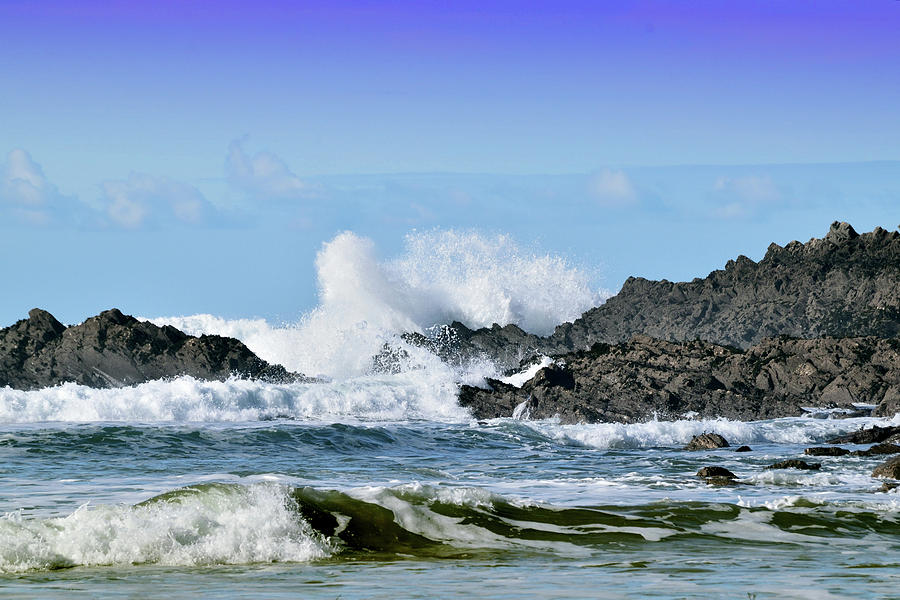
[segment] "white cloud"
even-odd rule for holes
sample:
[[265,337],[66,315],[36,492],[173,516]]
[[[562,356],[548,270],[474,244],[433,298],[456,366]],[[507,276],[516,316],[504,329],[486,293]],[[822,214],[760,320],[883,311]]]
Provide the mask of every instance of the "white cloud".
[[605,169],[589,178],[588,189],[591,196],[604,206],[611,207],[628,205],[637,201],[637,193],[625,171]]
[[780,198],[779,191],[769,176],[747,176],[738,178],[720,177],[716,182],[714,188],[716,192],[731,194],[745,201],[755,203],[761,203],[774,201]]
[[281,158],[271,152],[260,152],[252,156],[248,155],[243,148],[243,140],[233,140],[229,146],[225,165],[226,175],[230,184],[255,199],[276,199],[289,200],[307,197],[311,194],[311,188],[294,173]]
[[4,163],[0,163],[0,209],[5,209],[17,219],[34,224],[49,224],[53,219],[54,213],[60,210],[77,210],[78,206],[74,199],[61,195],[56,187],[48,180],[39,164],[35,162],[27,151],[17,148],[9,152]]
[[726,177],[722,176],[716,180],[713,187],[713,196],[716,203],[714,214],[721,218],[740,218],[750,216],[762,205],[768,204],[781,199],[781,193],[769,176],[762,176]]
[[212,207],[199,190],[190,185],[163,177],[137,173],[133,173],[125,180],[106,181],[101,185],[106,216],[116,225],[128,228],[135,228],[151,222],[168,221],[196,224],[204,221],[208,214],[212,212]]

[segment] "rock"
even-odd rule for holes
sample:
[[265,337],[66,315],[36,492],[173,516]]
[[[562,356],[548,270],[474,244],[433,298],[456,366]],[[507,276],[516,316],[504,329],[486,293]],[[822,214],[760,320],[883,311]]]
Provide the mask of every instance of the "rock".
[[746,445],[742,445],[735,450],[735,452],[751,452],[752,450],[753,449]]
[[835,446],[831,446],[829,447],[812,447],[805,449],[804,454],[811,456],[843,456],[849,454],[851,451]]
[[872,475],[874,477],[880,477],[894,479],[900,479],[900,456],[896,456],[880,464],[873,470]]
[[726,468],[718,466],[708,466],[700,469],[697,473],[697,477],[704,478],[712,478],[719,477],[731,479],[736,479],[736,475]]
[[[638,422],[650,419],[673,420],[691,412],[702,418],[722,417],[735,420],[760,420],[805,414],[804,407],[822,403],[822,397],[829,397],[829,407],[855,411],[855,405],[900,385],[900,341],[875,338],[827,338],[804,340],[782,337],[765,340],[745,351],[700,341],[671,342],[638,335],[625,343],[614,345],[597,343],[590,350],[558,355],[556,362],[565,366],[548,367],[520,388],[490,384],[486,389],[462,386],[461,405],[471,407],[475,418],[509,417],[513,408],[527,401],[529,414],[536,419],[559,417],[562,422]],[[874,443],[900,431],[899,427],[834,438],[828,443]],[[880,431],[877,441],[867,438]]]
[[[473,355],[484,353],[494,358],[504,367],[514,367],[522,358],[535,354],[557,355],[591,348],[595,343],[620,344],[640,335],[671,341],[701,340],[745,350],[765,339],[783,335],[796,338],[853,337],[898,338],[900,332],[900,233],[880,229],[859,235],[849,224],[834,222],[824,239],[813,239],[806,243],[792,242],[784,246],[771,244],[764,258],[757,263],[743,255],[726,264],[725,268],[689,282],[654,281],[634,277],[627,279],[619,293],[570,323],[561,324],[550,337],[532,336],[513,326],[470,329],[454,324],[459,333],[461,352]],[[880,416],[900,412],[900,392],[891,394],[876,410]],[[878,403],[885,395],[885,391],[863,400]],[[832,391],[839,397],[843,392],[837,387]]]
[[693,437],[690,441],[684,448],[686,450],[691,450],[714,449],[726,447],[730,445],[723,436],[715,433],[704,433]]
[[279,382],[311,380],[260,359],[238,340],[217,336],[189,336],[171,326],[159,327],[123,314],[117,309],[105,311],[79,325],[66,328],[45,310],[33,309],[28,318],[0,331],[0,385],[25,390],[37,389],[69,382],[95,387],[117,387],[133,385],[155,379],[188,375],[199,379],[222,380],[235,376]]
[[900,446],[888,443],[881,443],[873,446],[866,450],[853,452],[854,455],[863,456],[872,456],[894,454],[900,453]]
[[883,442],[897,435],[900,435],[900,426],[889,426],[883,427],[876,426],[866,429],[861,429],[855,432],[829,439],[827,443],[836,444],[845,444],[849,443],[858,444],[869,444]]
[[882,485],[879,491],[887,493],[896,488],[900,487],[900,483],[892,482],[886,482],[882,484]]
[[821,463],[808,463],[805,461],[797,459],[788,459],[790,460],[781,461],[765,467],[765,469],[789,469],[812,470],[819,470],[821,467]]

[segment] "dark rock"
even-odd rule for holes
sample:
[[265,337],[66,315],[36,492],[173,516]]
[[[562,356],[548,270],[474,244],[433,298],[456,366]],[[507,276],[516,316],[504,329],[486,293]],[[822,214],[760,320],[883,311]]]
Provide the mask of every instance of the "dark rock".
[[723,486],[733,486],[738,485],[739,482],[734,479],[727,477],[709,477],[704,480],[708,485],[720,487]]
[[718,466],[708,466],[700,469],[697,473],[697,477],[704,478],[722,477],[724,478],[735,479],[736,475],[726,468]]
[[805,461],[797,459],[788,459],[790,460],[781,461],[765,467],[765,469],[789,469],[812,470],[819,470],[821,467],[821,463],[808,463]]
[[900,456],[896,456],[880,464],[873,470],[872,477],[881,477],[893,479],[900,479]]
[[[556,362],[566,365],[549,368],[521,387],[489,385],[488,389],[462,387],[461,404],[471,407],[475,418],[510,417],[511,408],[526,401],[531,418],[540,419],[558,416],[562,422],[637,422],[652,419],[677,419],[690,412],[704,418],[723,417],[738,420],[759,420],[804,414],[804,408],[816,404],[852,410],[856,404],[885,396],[886,391],[900,386],[900,341],[875,338],[829,338],[802,340],[782,337],[765,340],[745,351],[700,341],[669,342],[638,335],[625,344],[595,344],[590,350],[561,355]],[[900,426],[886,431],[870,442],[868,438],[875,431],[833,439],[829,443],[873,443],[900,432]]]
[[895,436],[900,435],[900,426],[889,426],[883,427],[876,426],[866,429],[861,429],[855,432],[829,439],[827,443],[836,444],[845,444],[849,443],[858,444],[869,444],[882,442],[886,441]]
[[[486,354],[505,367],[514,367],[522,358],[539,353],[553,355],[588,349],[597,343],[622,344],[637,335],[672,341],[705,340],[716,344],[745,349],[780,334],[797,338],[840,337],[864,337],[897,338],[900,332],[900,233],[878,228],[871,233],[857,234],[849,224],[835,222],[826,236],[803,244],[794,241],[783,247],[771,244],[764,258],[757,263],[743,255],[702,279],[678,283],[629,277],[618,294],[570,323],[561,324],[548,338],[531,335],[514,326],[469,329],[460,324],[453,324],[459,335],[459,350],[465,354]],[[866,397],[874,403],[885,402],[877,411],[881,415],[900,413],[900,386],[888,395],[883,392]],[[839,399],[844,394],[840,383],[829,392]]]
[[834,457],[847,455],[851,451],[835,446],[829,447],[813,447],[805,449],[804,454],[811,456],[830,456]]
[[881,455],[896,454],[900,453],[900,446],[889,443],[881,443],[873,446],[866,450],[853,452],[854,455],[863,456],[876,456]]
[[704,433],[693,437],[690,441],[684,448],[686,450],[691,450],[714,449],[726,447],[730,445],[723,436],[715,433]]
[[735,450],[735,452],[751,452],[752,448],[746,445],[742,445]]
[[884,482],[882,486],[879,491],[886,493],[896,488],[900,487],[900,483],[894,482]]
[[123,314],[117,309],[105,311],[77,326],[65,327],[46,311],[35,309],[29,312],[29,318],[0,331],[0,385],[24,390],[37,389],[69,382],[95,387],[116,387],[132,385],[156,379],[186,375],[209,380],[222,380],[235,376],[279,382],[310,380],[260,359],[238,340],[217,336],[190,337],[172,326],[159,327]]

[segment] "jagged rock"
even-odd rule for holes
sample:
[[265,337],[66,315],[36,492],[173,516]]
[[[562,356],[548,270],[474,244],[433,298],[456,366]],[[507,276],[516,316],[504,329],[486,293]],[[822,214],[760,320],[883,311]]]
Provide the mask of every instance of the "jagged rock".
[[900,479],[900,456],[896,456],[878,465],[873,471],[872,476],[875,477],[881,477],[893,479]]
[[729,444],[723,436],[715,433],[705,433],[694,436],[684,448],[686,450],[719,449],[717,448],[729,447]]
[[751,452],[752,448],[746,445],[742,445],[735,450],[735,452]]
[[828,443],[835,444],[867,444],[884,442],[896,436],[900,435],[900,426],[888,426],[884,427],[874,426],[871,428],[864,428],[852,433],[828,439]]
[[[638,334],[671,341],[702,340],[746,350],[766,338],[784,335],[798,338],[835,337],[866,337],[897,338],[900,334],[900,233],[879,228],[859,236],[849,224],[835,222],[826,236],[803,244],[794,241],[783,247],[773,244],[758,263],[742,255],[702,279],[677,283],[629,277],[618,294],[571,323],[561,324],[548,338],[531,335],[514,326],[484,328],[473,331],[458,323],[452,325],[459,333],[460,351],[465,354],[486,354],[505,367],[514,367],[522,358],[535,354],[556,355],[589,348],[596,343],[621,344]],[[900,413],[900,386],[883,395],[885,404],[878,414]],[[839,384],[828,392],[839,399],[846,394]]]
[[721,477],[731,479],[736,479],[737,476],[732,472],[724,467],[716,466],[708,466],[700,469],[697,473],[697,477],[704,478],[714,478]]
[[[829,338],[802,340],[783,337],[767,339],[745,351],[700,341],[670,342],[637,335],[628,342],[616,345],[597,343],[591,349],[558,356],[557,366],[544,370],[520,388],[489,383],[486,389],[463,386],[459,403],[470,408],[477,418],[510,417],[512,408],[526,401],[529,416],[536,419],[559,417],[562,422],[633,422],[651,419],[677,419],[690,412],[705,418],[723,417],[738,420],[754,420],[803,415],[805,407],[825,404],[830,408],[854,409],[857,403],[875,403],[894,387],[900,386],[900,340],[873,338]],[[867,443],[843,437],[829,443]],[[885,436],[900,432],[899,426]]]
[[137,384],[153,379],[189,375],[200,379],[223,380],[233,375],[282,382],[308,379],[261,360],[238,340],[217,336],[190,337],[172,326],[159,327],[123,314],[117,309],[107,310],[77,326],[65,327],[48,312],[33,308],[28,318],[0,331],[0,385],[26,390],[73,382],[93,387],[117,387]]
[[851,451],[839,447],[834,446],[830,447],[812,447],[805,449],[804,454],[811,456],[829,456],[834,457],[847,455]]
[[821,463],[808,463],[805,461],[797,459],[790,459],[781,461],[765,467],[765,469],[788,469],[811,470],[819,470],[821,467]]
[[852,452],[854,455],[861,456],[876,456],[881,455],[896,454],[900,453],[900,446],[889,443],[881,443],[873,446],[866,450]]

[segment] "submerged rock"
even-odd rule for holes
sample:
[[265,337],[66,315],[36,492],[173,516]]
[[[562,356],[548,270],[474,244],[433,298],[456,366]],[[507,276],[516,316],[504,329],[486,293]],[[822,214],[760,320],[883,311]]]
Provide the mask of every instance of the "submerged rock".
[[312,380],[260,359],[237,339],[218,336],[190,336],[171,326],[160,327],[124,314],[116,309],[105,311],[75,326],[65,327],[47,311],[33,308],[28,318],[0,331],[0,385],[25,390],[37,389],[69,382],[100,388],[128,386],[156,379],[185,375],[208,380],[223,380],[233,376],[280,382]]
[[821,467],[821,463],[808,463],[805,461],[797,459],[788,459],[788,460],[777,462],[771,465],[765,467],[765,469],[788,469],[811,470],[819,470]]
[[742,445],[735,450],[735,452],[751,452],[752,448],[746,445]]
[[723,436],[715,433],[705,433],[694,436],[684,448],[686,450],[718,449],[717,448],[729,447],[729,444]]

